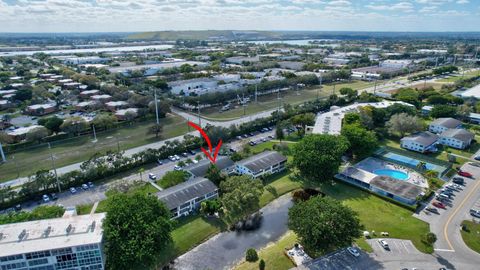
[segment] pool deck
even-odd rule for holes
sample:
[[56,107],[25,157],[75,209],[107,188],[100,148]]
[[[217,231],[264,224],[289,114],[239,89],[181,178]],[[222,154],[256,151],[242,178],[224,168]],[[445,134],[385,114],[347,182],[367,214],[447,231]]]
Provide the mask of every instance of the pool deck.
[[400,181],[404,181],[424,188],[428,188],[428,183],[426,179],[419,173],[413,170],[403,166],[379,159],[371,157],[365,159],[354,165],[355,167],[374,174],[376,173],[373,171],[385,169],[394,170],[406,173],[408,175],[408,179],[404,180],[397,180]]

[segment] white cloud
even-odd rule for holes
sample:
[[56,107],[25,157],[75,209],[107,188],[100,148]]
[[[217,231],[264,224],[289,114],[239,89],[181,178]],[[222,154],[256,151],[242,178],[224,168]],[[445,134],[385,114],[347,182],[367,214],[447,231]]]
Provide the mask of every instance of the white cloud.
[[365,6],[368,8],[373,10],[386,11],[396,11],[409,12],[413,12],[414,10],[414,5],[409,2],[401,2],[391,5],[376,5],[372,4]]

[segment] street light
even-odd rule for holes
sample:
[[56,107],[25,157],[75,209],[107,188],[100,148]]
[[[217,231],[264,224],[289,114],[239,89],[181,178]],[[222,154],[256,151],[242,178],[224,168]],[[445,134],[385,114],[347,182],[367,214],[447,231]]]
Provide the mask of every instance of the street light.
[[52,168],[53,168],[56,180],[58,189],[58,192],[61,193],[61,187],[60,185],[58,176],[55,163],[55,159],[53,153],[51,151],[51,147],[50,143],[48,143],[48,147],[50,151],[50,155],[52,162]]

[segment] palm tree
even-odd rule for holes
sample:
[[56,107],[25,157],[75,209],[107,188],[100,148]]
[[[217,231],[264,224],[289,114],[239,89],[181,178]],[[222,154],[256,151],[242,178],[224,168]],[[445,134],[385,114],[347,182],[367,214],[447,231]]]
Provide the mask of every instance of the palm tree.
[[142,182],[143,180],[143,172],[146,170],[144,168],[140,168],[138,171],[138,172],[140,176]]
[[422,172],[426,170],[427,169],[426,164],[425,162],[421,161],[416,165],[416,167],[417,169]]

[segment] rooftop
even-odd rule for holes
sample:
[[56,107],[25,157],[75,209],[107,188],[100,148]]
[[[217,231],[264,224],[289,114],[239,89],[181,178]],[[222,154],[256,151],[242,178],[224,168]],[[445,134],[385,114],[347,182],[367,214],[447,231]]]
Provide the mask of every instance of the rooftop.
[[[199,177],[204,177],[211,163],[209,159],[202,159],[204,160],[200,160],[197,164],[191,164],[185,167],[184,170],[187,171],[191,172],[194,176]],[[223,170],[234,165],[234,163],[229,157],[223,156],[219,156],[216,161],[215,165],[221,170]]]
[[463,129],[448,129],[440,134],[440,137],[444,137],[453,138],[466,142],[470,141],[470,140],[474,139],[475,135],[471,132],[467,130]]
[[21,127],[7,133],[8,135],[12,136],[16,136],[25,134],[34,129],[42,126],[37,125],[33,125],[31,126],[25,127]]
[[400,140],[410,140],[425,146],[431,145],[437,141],[439,137],[437,135],[427,131],[428,132],[419,132],[403,138]]
[[218,189],[216,185],[208,179],[200,177],[198,177],[191,180],[186,181],[182,183],[166,189],[157,193],[157,197],[161,200],[166,204],[168,209],[173,209],[192,199],[202,196],[215,191]]
[[370,181],[370,185],[383,190],[387,192],[406,199],[410,200],[414,200],[423,192],[423,188],[419,186],[413,184],[406,181],[400,181],[387,176],[378,175]]
[[258,172],[264,169],[266,169],[272,166],[281,162],[286,162],[287,158],[281,154],[275,151],[265,151],[263,152],[258,154],[237,162],[238,165],[244,166],[254,172]]
[[458,120],[453,118],[438,118],[436,119],[430,123],[430,125],[434,125],[441,126],[453,129],[454,128],[459,127],[457,126],[461,125],[461,121]]
[[461,95],[462,98],[468,98],[472,97],[478,99],[480,99],[480,84],[479,84],[463,92]]
[[62,217],[62,218],[49,219],[10,224],[0,225],[0,257],[53,249],[62,248],[97,243],[101,243],[103,234],[102,225],[105,213],[98,214]]

